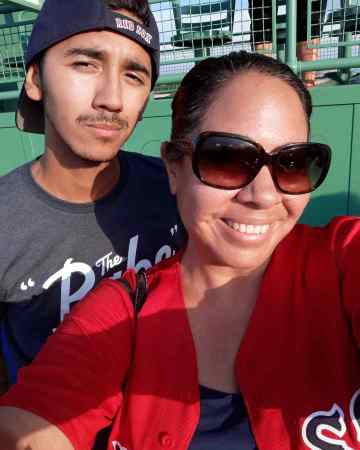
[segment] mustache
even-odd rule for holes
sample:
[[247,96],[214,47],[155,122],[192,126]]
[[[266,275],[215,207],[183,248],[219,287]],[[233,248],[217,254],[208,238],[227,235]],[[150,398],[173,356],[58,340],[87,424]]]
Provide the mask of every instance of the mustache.
[[115,125],[121,129],[127,129],[129,126],[127,120],[121,118],[115,113],[110,115],[108,114],[101,113],[96,115],[85,114],[80,116],[76,119],[77,123],[82,124],[108,124]]

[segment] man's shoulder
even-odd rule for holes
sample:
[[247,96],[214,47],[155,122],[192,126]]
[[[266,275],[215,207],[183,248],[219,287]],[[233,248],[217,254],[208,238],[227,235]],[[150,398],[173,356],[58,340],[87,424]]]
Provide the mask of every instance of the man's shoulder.
[[167,175],[164,163],[159,157],[150,156],[126,151],[121,156],[121,165],[124,161],[128,168],[126,177],[128,181],[128,191],[131,196],[140,195],[144,202],[148,200],[153,204],[153,200],[164,202],[163,205],[168,204],[174,206],[175,204],[175,197],[171,194]]
[[29,192],[29,188],[27,180],[27,176],[29,173],[29,169],[30,163],[28,163],[23,165],[0,177],[0,208],[5,208],[9,207],[13,210],[18,202],[24,202],[28,196]]
[[164,164],[160,157],[152,156],[126,150],[120,152],[120,160],[126,161],[131,167],[139,171],[143,171],[144,174],[149,176],[156,175],[166,176],[166,173]]
[[0,177],[0,189],[2,190],[10,186],[22,184],[24,183],[25,176],[28,170],[31,163],[27,163],[25,164],[20,166],[12,170],[6,174],[1,176]]

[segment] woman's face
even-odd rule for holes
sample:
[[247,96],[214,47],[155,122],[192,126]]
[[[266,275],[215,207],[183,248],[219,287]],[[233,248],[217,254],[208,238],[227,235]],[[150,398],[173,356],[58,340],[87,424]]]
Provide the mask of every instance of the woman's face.
[[[189,235],[189,241],[186,253],[187,257],[193,259],[194,264],[219,265],[246,274],[264,268],[277,245],[294,227],[309,200],[309,195],[289,195],[279,192],[275,186],[267,166],[263,167],[253,181],[244,188],[228,191],[206,186],[197,179],[192,170],[190,158],[186,157],[179,162],[168,165],[171,189],[177,196],[178,205],[181,216]],[[244,135],[259,143],[270,153],[278,146],[293,142],[306,141],[308,137],[307,121],[301,103],[295,91],[283,81],[266,75],[255,73],[249,73],[236,77],[218,93],[202,122],[199,132],[208,131],[220,131]]]

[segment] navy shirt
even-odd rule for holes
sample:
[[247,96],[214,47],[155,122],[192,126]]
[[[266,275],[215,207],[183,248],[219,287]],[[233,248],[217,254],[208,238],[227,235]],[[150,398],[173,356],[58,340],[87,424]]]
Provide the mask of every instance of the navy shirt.
[[170,193],[168,179],[161,159],[120,150],[121,177],[115,187],[104,197],[94,202],[80,204],[63,201],[46,192],[33,180],[30,162],[0,179],[0,246],[7,251],[0,252],[0,316],[3,309],[3,319],[0,325],[0,345],[4,354],[11,381],[15,381],[18,368],[32,360],[49,336],[75,304],[104,277],[118,278],[130,267],[137,269],[148,268],[167,257],[172,256],[182,243],[183,234],[174,196]]
[[200,386],[200,419],[199,424],[190,446],[188,450],[257,450],[256,444],[251,431],[245,406],[241,394],[231,394]]

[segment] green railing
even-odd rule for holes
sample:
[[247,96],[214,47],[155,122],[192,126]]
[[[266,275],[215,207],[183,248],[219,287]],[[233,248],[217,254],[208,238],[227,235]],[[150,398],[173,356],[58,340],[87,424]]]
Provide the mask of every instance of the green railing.
[[[224,54],[234,50],[244,49],[250,51],[258,48],[255,41],[268,41],[262,50],[282,59],[298,73],[305,71],[322,71],[337,70],[340,82],[347,82],[352,74],[348,69],[360,67],[359,47],[360,43],[360,0],[287,0],[177,0],[149,0],[160,30],[161,52],[161,76],[155,92],[159,95],[172,91],[184,74],[198,61],[208,56]],[[16,97],[25,72],[23,56],[37,11],[41,6],[42,0],[14,0],[12,1],[0,1],[0,99]],[[306,28],[306,38],[309,48],[317,49],[318,59],[310,61],[303,61],[297,58],[297,8],[305,8],[307,21]],[[257,29],[257,36],[255,36],[252,27]]]
[[[307,8],[307,36],[308,48],[319,49],[319,59],[312,61],[301,61],[296,58],[294,42],[296,41],[296,10],[297,2],[289,2],[289,10],[287,16],[288,37],[289,49],[287,56],[286,61],[295,71],[299,72],[313,70],[319,71],[337,69],[341,73],[346,69],[360,67],[359,47],[360,43],[360,1],[338,0],[339,1],[331,0],[325,1],[323,0],[319,3],[323,5],[314,13],[311,7],[314,2],[308,1]],[[317,33],[313,32],[314,21],[315,17],[319,23],[319,29]]]
[[[210,55],[217,55],[240,49],[255,50],[254,34],[252,30],[253,25],[264,38],[264,41],[271,41],[271,45],[263,50],[285,61],[297,73],[314,70],[320,71],[337,69],[341,74],[346,69],[360,67],[359,47],[360,43],[360,0],[318,0],[312,1],[290,0],[286,1],[276,0],[227,1],[221,0],[176,0],[168,1],[150,0],[154,12],[160,28],[162,48],[162,83],[176,82],[188,68],[198,60]],[[306,38],[308,49],[317,49],[318,59],[310,61],[303,61],[297,58],[297,8],[306,8],[303,16],[307,18],[306,25]]]

